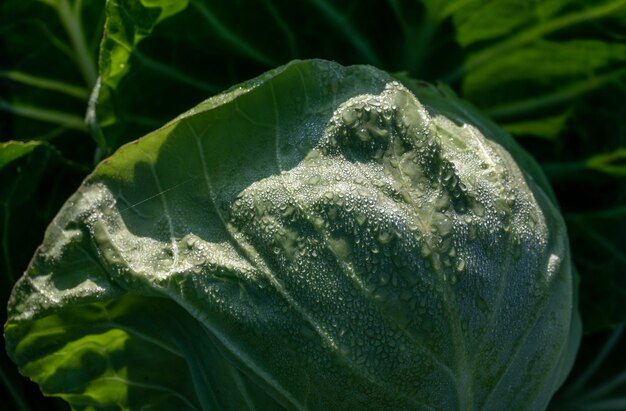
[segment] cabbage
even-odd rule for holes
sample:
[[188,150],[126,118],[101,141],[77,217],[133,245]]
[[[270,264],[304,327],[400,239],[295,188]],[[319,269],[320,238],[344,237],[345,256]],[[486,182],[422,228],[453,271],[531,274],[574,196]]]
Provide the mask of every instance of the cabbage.
[[567,233],[550,188],[534,161],[505,133],[444,88],[393,76],[369,66],[343,67],[334,63],[317,60],[291,62],[208,100],[150,134],[123,147],[99,165],[57,214],[29,267],[12,292],[5,332],[8,352],[24,374],[38,383],[46,394],[64,398],[75,409],[241,410],[248,409],[339,410],[434,409],[543,410],[571,367],[580,336]]

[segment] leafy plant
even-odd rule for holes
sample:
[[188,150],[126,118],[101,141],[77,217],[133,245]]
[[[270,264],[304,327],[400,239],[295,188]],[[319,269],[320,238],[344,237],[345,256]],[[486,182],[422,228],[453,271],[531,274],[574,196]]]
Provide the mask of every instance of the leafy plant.
[[[159,127],[211,95],[297,58],[325,58],[347,65],[368,63],[392,73],[432,112],[452,113],[428,99],[441,94],[411,79],[445,82],[514,136],[536,158],[553,187],[569,233],[574,264],[580,275],[580,304],[585,336],[571,376],[549,407],[556,409],[620,409],[625,404],[624,364],[620,356],[607,360],[623,338],[620,331],[625,319],[624,237],[624,110],[626,1],[583,1],[408,1],[366,2],[310,0],[296,7],[279,1],[120,1],[96,2],[66,0],[35,2],[8,0],[0,8],[3,54],[0,109],[4,111],[0,127],[4,141],[0,147],[1,180],[11,182],[2,188],[2,299],[7,300],[10,289],[40,241],[43,229],[97,161],[115,152],[118,147]],[[152,239],[169,238],[166,220],[158,220],[161,199],[190,191],[201,177],[196,174],[155,186],[148,165],[163,160],[170,148],[155,147],[140,156],[131,145],[107,161],[118,164],[126,151],[140,157],[123,166],[130,170],[121,177],[125,184],[139,184],[144,174],[148,183],[125,200],[131,208],[121,213],[127,217],[142,209],[166,230]],[[3,395],[18,409],[63,407],[42,402],[4,357],[2,364]],[[84,363],[67,363],[64,369],[76,370],[48,383],[66,383],[86,375],[106,377],[115,366],[87,356]],[[159,315],[164,325],[168,316],[186,318],[177,311],[163,312],[170,306],[122,299],[116,313],[145,311],[146,322]],[[136,367],[148,366],[135,342],[115,333],[104,336],[112,351],[129,349]],[[224,361],[223,369],[232,369],[259,404],[271,407],[264,387],[245,379],[251,374]],[[110,401],[125,391],[114,383],[83,387],[99,400]],[[258,179],[236,169],[237,163],[223,155],[219,164],[238,170],[231,190]],[[522,155],[514,154],[522,169],[540,179],[528,186],[551,192]],[[499,134],[477,113],[469,122],[491,138]],[[269,104],[266,116],[253,117],[261,131],[276,120]],[[234,103],[213,99],[214,107],[198,106],[203,113],[220,112]],[[379,96],[382,91],[362,84],[361,92]],[[181,395],[186,396],[192,388],[181,375]],[[95,182],[107,166],[103,163],[88,181]],[[168,125],[193,123],[193,114]],[[256,90],[240,91],[242,96],[267,95]],[[104,29],[97,66],[95,60],[97,42]],[[74,392],[72,400],[77,404],[88,399]],[[329,119],[334,108],[318,109]],[[207,350],[204,354],[217,359],[223,354]],[[159,139],[153,135],[135,147]],[[163,325],[164,335],[177,332]],[[189,154],[177,169],[185,170]],[[273,84],[269,74],[260,82]],[[549,397],[554,388],[542,386]],[[150,226],[132,227],[140,233]],[[151,392],[152,399],[168,398]],[[279,111],[281,121],[290,116]],[[175,363],[151,365],[176,367]]]
[[[76,408],[87,405],[104,408],[120,404],[134,408],[147,404],[164,409],[242,409],[261,402],[290,409],[473,408],[543,408],[569,371],[580,338],[565,227],[539,169],[506,135],[446,93],[417,83],[412,92],[379,70],[358,65],[348,69],[322,60],[285,65],[206,101],[155,132],[123,148],[99,165],[55,218],[26,275],[19,280],[9,303],[9,320],[5,329],[8,351],[22,370],[49,394],[61,396]],[[528,174],[523,174],[502,147],[508,147]],[[159,357],[156,362],[137,353]]]

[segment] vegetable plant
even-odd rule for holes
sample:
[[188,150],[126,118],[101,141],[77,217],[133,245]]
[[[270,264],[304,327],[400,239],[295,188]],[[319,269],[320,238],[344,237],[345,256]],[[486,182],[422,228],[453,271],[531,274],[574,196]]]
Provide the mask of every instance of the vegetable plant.
[[624,362],[616,348],[623,344],[624,298],[624,106],[626,1],[409,1],[362,2],[311,0],[296,7],[276,1],[220,3],[209,1],[8,1],[1,6],[3,42],[0,167],[5,183],[2,193],[2,299],[8,303],[4,333],[7,354],[2,363],[2,396],[15,409],[187,409],[622,409],[626,406]]

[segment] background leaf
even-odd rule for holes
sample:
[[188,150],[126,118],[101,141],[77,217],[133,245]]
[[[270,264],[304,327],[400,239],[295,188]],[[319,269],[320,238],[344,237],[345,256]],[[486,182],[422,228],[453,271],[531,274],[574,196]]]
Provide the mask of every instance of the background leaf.
[[[0,301],[7,302],[12,286],[21,274],[32,255],[32,250],[36,248],[41,241],[44,230],[68,196],[78,185],[86,173],[85,169],[63,158],[53,146],[47,143],[37,142],[26,143],[11,141],[0,143],[0,158],[4,164],[0,171],[3,183],[0,189],[0,230],[2,247],[0,251],[1,270],[0,283]],[[3,349],[0,353],[0,392],[3,402],[8,409],[24,410],[37,409],[67,409],[60,401],[43,400],[38,387],[20,376]],[[6,304],[3,303],[0,310],[1,318],[6,319]]]
[[[4,323],[6,316],[6,302],[14,282],[23,272],[35,249],[41,241],[45,229],[60,207],[92,167],[95,146],[84,122],[87,102],[97,75],[96,56],[104,14],[104,0],[63,0],[31,1],[7,0],[0,3],[0,140],[0,232],[2,236],[2,247],[0,251],[0,317]],[[55,410],[68,409],[61,400],[43,399],[39,387],[20,376],[2,348],[0,355],[0,399],[3,409],[28,410]]]
[[586,321],[587,331],[619,326],[626,315],[626,275],[613,275],[613,273],[622,272],[626,261],[626,251],[623,246],[626,242],[626,231],[620,228],[619,223],[626,220],[626,207],[622,207],[589,213],[570,214],[566,215],[566,220],[569,224],[570,230],[570,240],[576,244],[586,244],[587,248],[581,250],[574,258],[577,267],[585,273],[593,273],[593,277],[589,276],[582,277],[581,286],[584,290],[581,294],[581,309]]
[[606,331],[597,333],[584,339],[579,351],[576,365],[571,374],[568,383],[555,397],[550,409],[556,411],[608,411],[621,410],[626,407],[626,375],[621,348],[626,344],[625,326],[623,324],[610,331]]

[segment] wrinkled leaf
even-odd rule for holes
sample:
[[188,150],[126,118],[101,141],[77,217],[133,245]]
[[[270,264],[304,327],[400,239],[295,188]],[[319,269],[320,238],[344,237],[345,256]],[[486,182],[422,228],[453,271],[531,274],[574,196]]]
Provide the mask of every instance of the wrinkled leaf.
[[539,409],[545,407],[571,367],[580,334],[565,226],[536,164],[506,134],[444,89],[417,82],[407,83],[420,99],[387,74],[369,66],[344,67],[323,61],[305,61],[284,66],[208,100],[148,136],[126,146],[100,164],[54,220],[26,275],[18,282],[10,302],[10,317],[5,330],[8,350],[23,372],[39,383],[45,393],[62,397],[75,407],[149,404],[158,409],[413,409],[428,408]]

